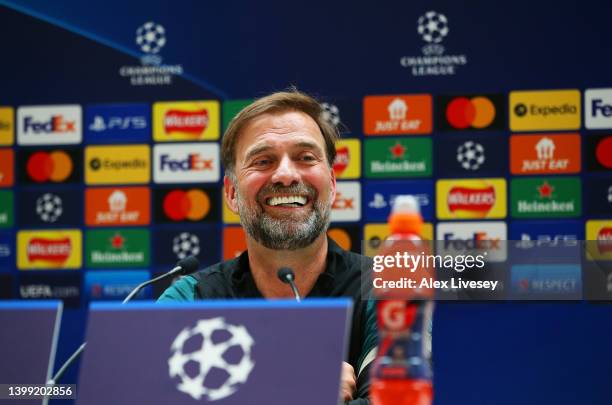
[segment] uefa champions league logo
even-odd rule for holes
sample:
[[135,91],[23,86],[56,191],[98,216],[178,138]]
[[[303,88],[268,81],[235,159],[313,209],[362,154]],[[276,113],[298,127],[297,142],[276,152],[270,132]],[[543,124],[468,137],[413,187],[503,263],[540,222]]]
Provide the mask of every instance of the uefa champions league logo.
[[62,201],[60,197],[54,194],[50,193],[46,193],[37,199],[36,204],[36,212],[39,216],[42,221],[49,223],[53,223],[61,216],[63,212]]
[[243,325],[234,325],[226,323],[223,317],[198,320],[195,326],[191,328],[187,327],[178,334],[171,345],[172,354],[168,362],[170,378],[179,378],[177,390],[189,395],[196,400],[216,401],[227,397],[235,393],[241,385],[246,382],[255,365],[250,354],[255,341]]
[[149,21],[138,28],[136,32],[136,43],[145,54],[142,59],[143,64],[160,65],[162,60],[161,57],[157,55],[166,43],[165,28],[161,25]]

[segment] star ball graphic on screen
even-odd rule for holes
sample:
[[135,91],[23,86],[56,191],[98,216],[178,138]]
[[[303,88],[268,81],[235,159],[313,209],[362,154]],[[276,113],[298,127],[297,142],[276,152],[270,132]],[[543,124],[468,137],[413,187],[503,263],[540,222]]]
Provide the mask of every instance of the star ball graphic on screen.
[[507,105],[505,96],[501,94],[489,94],[485,95],[462,95],[454,96],[446,95],[436,97],[436,120],[437,128],[442,131],[483,130],[497,131],[505,129],[506,121],[506,113]]
[[60,189],[45,187],[38,190],[24,190],[18,193],[19,202],[18,221],[20,227],[32,227],[64,226],[75,227],[82,224],[83,213],[82,194],[81,190],[77,188],[62,188]]
[[466,176],[470,177],[497,176],[504,175],[507,169],[507,139],[504,135],[478,133],[480,134],[447,134],[441,135],[436,143],[435,158],[437,176],[443,177],[459,177]]

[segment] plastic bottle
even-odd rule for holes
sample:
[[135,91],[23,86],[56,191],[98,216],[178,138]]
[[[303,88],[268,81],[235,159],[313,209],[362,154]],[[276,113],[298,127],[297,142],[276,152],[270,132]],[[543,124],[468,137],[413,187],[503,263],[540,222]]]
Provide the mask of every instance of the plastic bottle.
[[[433,393],[431,361],[431,347],[429,329],[433,312],[432,289],[407,289],[399,293],[382,289],[374,293],[378,295],[377,313],[379,336],[379,346],[371,377],[370,398],[373,405],[432,405]],[[423,223],[418,202],[413,196],[398,196],[395,200],[388,220],[391,234],[381,246],[378,255],[391,255],[407,253],[413,255],[429,254],[429,244],[421,239]],[[419,268],[409,277],[417,282],[424,277],[434,275],[426,269]]]

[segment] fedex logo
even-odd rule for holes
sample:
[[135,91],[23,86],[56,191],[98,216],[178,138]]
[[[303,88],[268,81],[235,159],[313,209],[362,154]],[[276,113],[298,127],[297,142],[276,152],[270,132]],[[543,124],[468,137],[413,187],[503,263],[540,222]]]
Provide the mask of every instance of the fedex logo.
[[156,145],[154,148],[154,181],[157,183],[191,183],[216,182],[220,180],[219,146],[217,143],[189,143]]
[[588,129],[608,129],[612,128],[612,88],[603,88],[599,89],[587,89],[584,94],[585,126]]
[[501,221],[493,222],[442,222],[437,224],[436,233],[438,242],[436,246],[440,254],[457,254],[469,251],[477,250],[486,255],[486,262],[501,262],[506,260],[507,256],[507,247],[505,241],[507,237],[507,232],[506,223]]
[[331,222],[358,221],[361,219],[361,184],[357,181],[348,181],[340,182],[337,183],[336,197],[332,205],[331,216]]
[[457,250],[487,249],[500,249],[500,237],[492,237],[485,232],[474,232],[471,238],[467,239],[460,238],[452,232],[447,232],[442,235],[444,242],[444,248],[446,249],[451,248]]
[[19,145],[73,144],[80,143],[82,138],[81,109],[80,105],[65,105],[63,106],[35,106],[19,107],[17,111],[18,128],[17,129],[17,141]]

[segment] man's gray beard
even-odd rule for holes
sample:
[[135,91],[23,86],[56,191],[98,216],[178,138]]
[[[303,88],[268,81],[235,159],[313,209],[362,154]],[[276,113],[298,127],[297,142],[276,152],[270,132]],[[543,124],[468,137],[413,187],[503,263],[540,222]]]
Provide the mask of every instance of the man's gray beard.
[[[251,208],[245,204],[239,191],[237,193],[237,202],[241,224],[249,236],[267,248],[277,250],[294,250],[306,247],[313,243],[322,233],[326,232],[330,222],[331,205],[317,199],[312,210],[305,220],[300,222],[291,217],[281,218],[274,218],[267,214],[260,206],[261,202],[258,197],[256,205]],[[316,194],[313,188],[304,184],[286,187],[270,186],[263,189],[258,195],[271,189],[278,193],[291,194],[302,194],[307,188],[311,201]]]

